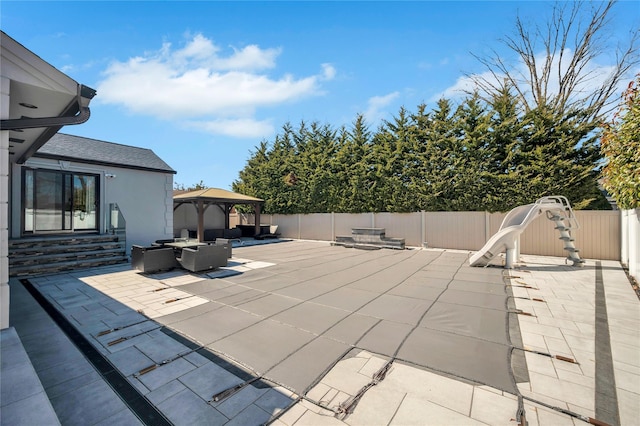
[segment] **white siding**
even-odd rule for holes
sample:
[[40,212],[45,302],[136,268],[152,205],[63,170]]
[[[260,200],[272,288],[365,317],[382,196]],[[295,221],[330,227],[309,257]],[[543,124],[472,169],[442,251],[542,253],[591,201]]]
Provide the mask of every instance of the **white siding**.
[[108,173],[116,175],[116,177],[103,180],[104,196],[103,195],[105,213],[110,203],[117,203],[126,221],[127,253],[129,253],[131,245],[147,245],[158,239],[173,238],[173,224],[172,197],[173,175],[169,173],[160,173],[129,169],[109,168]]

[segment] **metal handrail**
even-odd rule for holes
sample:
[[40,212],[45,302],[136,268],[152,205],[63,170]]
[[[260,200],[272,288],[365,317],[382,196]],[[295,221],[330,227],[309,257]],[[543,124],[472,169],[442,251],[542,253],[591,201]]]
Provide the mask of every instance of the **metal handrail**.
[[549,196],[543,197],[537,200],[535,204],[541,204],[548,201],[551,201],[557,204],[561,204],[562,208],[560,209],[563,213],[568,212],[565,219],[569,221],[569,227],[572,229],[579,229],[580,227],[579,223],[575,215],[567,198],[564,196],[555,195],[557,196]]
[[117,203],[111,203],[108,210],[107,214],[107,218],[106,225],[107,232],[117,236],[122,239],[123,243],[126,239],[126,220],[123,215]]

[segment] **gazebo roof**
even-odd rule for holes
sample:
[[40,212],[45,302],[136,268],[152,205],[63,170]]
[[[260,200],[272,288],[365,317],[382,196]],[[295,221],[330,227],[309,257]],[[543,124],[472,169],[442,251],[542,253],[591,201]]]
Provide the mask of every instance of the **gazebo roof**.
[[209,189],[197,190],[188,192],[173,196],[174,203],[183,203],[195,201],[206,201],[210,203],[246,204],[262,203],[265,200],[233,192],[218,188],[207,188]]

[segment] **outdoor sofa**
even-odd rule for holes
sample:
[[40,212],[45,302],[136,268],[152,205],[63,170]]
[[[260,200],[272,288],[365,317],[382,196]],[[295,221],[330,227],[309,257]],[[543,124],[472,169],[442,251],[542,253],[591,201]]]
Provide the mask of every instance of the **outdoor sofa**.
[[[232,239],[240,239],[243,235],[242,230],[239,228],[226,229],[222,228],[208,228],[204,230],[203,238],[204,236],[204,241],[212,242],[219,238]],[[182,229],[179,237],[186,239],[198,239],[197,230],[191,229]]]
[[181,257],[177,259],[177,260],[183,268],[193,272],[197,272],[215,269],[220,267],[227,266],[228,252],[228,248],[223,245],[207,244],[209,245],[200,245],[193,248],[187,247],[182,249]]
[[204,241],[214,241],[219,238],[230,239],[238,239],[242,237],[242,231],[237,228],[227,229],[218,229],[204,229]]
[[151,273],[159,271],[168,270],[178,267],[179,265],[176,259],[173,248],[170,247],[156,246],[147,247],[138,245],[133,245],[131,249],[131,263],[133,268],[144,273]]
[[260,234],[256,235],[255,238],[256,239],[260,240],[268,238],[278,238],[280,234],[279,232],[278,234],[278,225],[266,225],[268,226],[261,225],[261,230]]

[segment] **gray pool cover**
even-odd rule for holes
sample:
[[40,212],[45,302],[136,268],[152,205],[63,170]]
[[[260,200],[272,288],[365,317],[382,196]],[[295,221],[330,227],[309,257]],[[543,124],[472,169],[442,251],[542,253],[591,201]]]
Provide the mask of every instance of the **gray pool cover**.
[[520,351],[512,351],[519,337],[516,315],[509,312],[512,305],[505,270],[498,268],[472,268],[468,266],[468,254],[461,252],[418,250],[357,250],[309,242],[284,242],[276,244],[236,248],[233,255],[239,258],[268,262],[275,265],[220,279],[211,279],[180,286],[180,289],[211,301],[203,305],[155,319],[217,353],[237,362],[259,376],[283,385],[299,394],[304,394],[338,361],[353,348],[360,348],[396,360],[515,393],[516,378],[513,373]]

